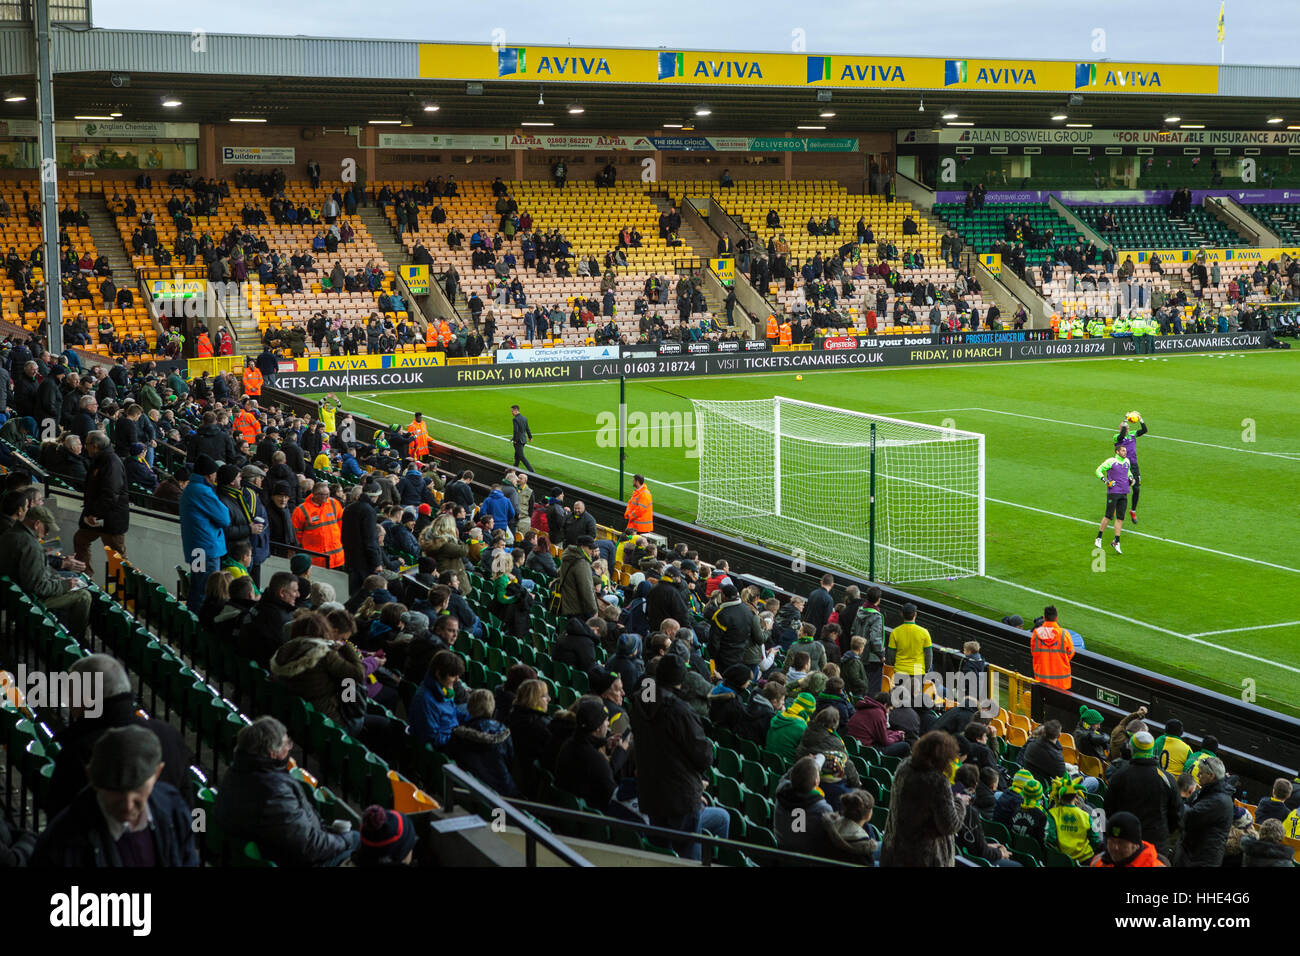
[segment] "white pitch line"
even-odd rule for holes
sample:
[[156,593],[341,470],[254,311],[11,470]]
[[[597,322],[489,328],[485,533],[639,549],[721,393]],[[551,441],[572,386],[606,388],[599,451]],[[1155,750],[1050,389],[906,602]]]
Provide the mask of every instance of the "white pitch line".
[[1187,635],[1190,637],[1201,637],[1233,633],[1290,627],[1300,625],[1300,621],[1291,621],[1272,624],[1262,625],[1247,627],[1226,629]]
[[[1300,453],[1271,452],[1184,439],[1164,435],[1148,434],[1142,440],[1157,440],[1168,441],[1242,453],[1248,453],[1294,461],[1300,461]],[[1067,421],[988,408],[973,408],[969,410],[1009,416],[1067,426],[1105,431],[1115,433],[1115,429],[1102,426]]]
[[1204,640],[1197,636],[1180,633],[1110,611],[1013,582],[986,575],[985,579],[1062,603],[1107,616],[1163,634],[1253,661],[1257,663],[1300,674],[1300,668]]

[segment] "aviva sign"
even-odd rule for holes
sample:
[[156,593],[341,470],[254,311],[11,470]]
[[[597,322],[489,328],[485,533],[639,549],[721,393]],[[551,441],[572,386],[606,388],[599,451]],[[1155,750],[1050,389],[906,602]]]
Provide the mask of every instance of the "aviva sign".
[[539,81],[614,84],[668,84],[707,87],[797,88],[813,85],[818,88],[1070,92],[1087,89],[1117,93],[1151,91],[1174,95],[1217,95],[1219,67],[1197,65],[912,57],[856,55],[563,47],[538,45],[493,47],[489,45],[428,43],[419,45],[419,77],[430,79],[500,82],[532,82]]

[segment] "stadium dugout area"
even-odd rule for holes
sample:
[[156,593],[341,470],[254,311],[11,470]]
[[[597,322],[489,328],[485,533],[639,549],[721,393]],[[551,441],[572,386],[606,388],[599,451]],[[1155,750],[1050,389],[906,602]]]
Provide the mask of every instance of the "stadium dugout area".
[[[1062,558],[1015,522],[1022,512],[1093,532],[1095,517],[1045,499],[1041,459],[1066,460],[1099,493],[1092,469],[1128,437],[1084,400],[1122,394],[1124,407],[1170,397],[1151,343],[1224,359],[1198,382],[1220,400],[1265,348],[1296,332],[1300,261],[1288,142],[1261,126],[1293,104],[1297,70],[1133,63],[1144,83],[1113,82],[1106,65],[1037,61],[1043,85],[1020,89],[962,61],[901,57],[884,85],[848,57],[564,48],[223,36],[200,67],[171,54],[184,35],[102,31],[56,31],[53,74],[2,25],[8,86],[0,138],[0,572],[0,864],[47,870],[163,865],[218,868],[512,866],[1056,868],[1300,865],[1300,719],[1269,682],[1280,713],[1225,693],[1237,672],[1196,685],[1177,639],[1294,673],[1288,657],[1229,646],[1241,633],[1293,628],[1296,622],[1149,626],[1173,591],[1119,586]],[[1162,527],[1144,513],[1137,540],[1259,575],[1256,598],[1295,570],[1282,515],[1270,553]],[[1285,486],[1296,448],[1193,432],[1170,420],[1141,440],[1149,481],[1158,440],[1259,467],[1240,482]],[[641,449],[647,468],[626,491],[628,379],[640,376],[661,417],[689,406],[698,447]],[[1072,611],[1160,633],[1123,660],[1087,647],[1105,628],[1067,629]],[[1149,123],[1195,106],[1212,115],[1224,146]],[[1027,550],[1010,583],[986,568],[985,538]],[[1021,369],[1059,361],[1046,414],[1022,385]],[[54,140],[43,139],[32,105],[44,80],[56,96]],[[1190,471],[1171,480],[1187,513],[1207,508]],[[946,98],[933,128],[915,129],[917,95]],[[617,385],[617,426],[585,442]],[[931,376],[945,408],[901,397]],[[966,414],[1014,419],[1018,430],[978,431]],[[1017,616],[994,590],[957,592],[967,584],[1021,589]],[[1100,598],[1064,598],[1085,572]]]

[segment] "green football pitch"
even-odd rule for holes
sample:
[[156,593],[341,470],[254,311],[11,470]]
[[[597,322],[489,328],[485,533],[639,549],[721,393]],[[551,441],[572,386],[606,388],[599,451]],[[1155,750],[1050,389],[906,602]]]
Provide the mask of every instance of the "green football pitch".
[[[1089,359],[808,373],[777,373],[627,381],[630,439],[638,413],[687,416],[692,406],[685,396],[723,400],[767,398],[776,395],[985,434],[986,438],[986,576],[899,586],[920,595],[997,619],[1014,612],[1031,621],[1048,602],[1059,606],[1063,624],[1083,635],[1087,648],[1290,714],[1300,714],[1300,361],[1300,354],[1273,351],[1247,354],[1194,354],[1165,358]],[[617,414],[620,385],[618,381],[349,394],[344,407],[381,421],[407,423],[416,409],[424,412],[434,439],[510,462],[510,404],[520,404],[536,437],[526,451],[535,471],[614,497],[619,492],[618,450],[608,427]],[[1138,527],[1125,526],[1122,555],[1092,549],[1105,494],[1093,471],[1112,451],[1111,438],[1125,411],[1141,412],[1150,430],[1138,443],[1142,485]],[[696,516],[698,467],[687,438],[675,447],[628,447],[626,472],[646,475],[658,511],[690,520]],[[822,492],[828,510],[846,493],[829,477]]]

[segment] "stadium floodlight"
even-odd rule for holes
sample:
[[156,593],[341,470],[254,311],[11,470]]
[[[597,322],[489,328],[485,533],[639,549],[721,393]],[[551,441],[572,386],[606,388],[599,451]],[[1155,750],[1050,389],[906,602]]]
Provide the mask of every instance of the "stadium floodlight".
[[832,111],[821,111],[818,117],[826,119],[833,118],[836,116],[836,112]]
[[568,113],[571,115],[580,115],[585,113],[585,108],[581,106],[575,106],[568,107]]
[[1064,113],[1056,113],[1051,116],[1052,121],[1060,122],[1065,120],[1068,118],[1068,114]]
[[950,110],[943,113],[941,117],[944,121],[949,121],[957,119],[959,114],[954,111]]
[[883,581],[928,581],[984,574],[985,459],[983,434],[888,418],[776,396],[770,399],[742,401],[693,400],[699,454],[698,523],[771,546],[800,550],[811,561]]
[[972,127],[975,125],[974,122],[962,121],[950,121],[948,125],[955,127]]
[[1267,123],[1275,125],[1280,124],[1284,122],[1284,117],[1278,116],[1272,116],[1267,119]]
[[1065,125],[1069,128],[1092,128],[1093,124],[1091,123],[1080,123],[1077,122],[1073,123],[1066,123]]
[[1180,127],[1182,129],[1204,129],[1206,128],[1204,124],[1181,124]]
[[423,106],[423,112],[435,112],[439,111],[440,107],[438,104],[428,103]]
[[4,97],[4,101],[7,103],[16,103],[25,102],[28,98],[25,94],[14,92],[7,92]]
[[182,101],[179,100],[172,97],[163,98],[161,105],[166,108],[176,108],[182,106]]
[[109,114],[111,118],[117,119],[122,117],[123,113],[120,111],[114,111]]
[[818,130],[824,130],[828,127],[824,125],[807,124],[803,125],[798,125],[796,129],[805,131]]
[[700,106],[695,109],[694,114],[698,117],[707,117],[712,115],[712,110],[706,106]]
[[401,125],[401,119],[372,119],[368,121],[369,125]]
[[265,118],[251,117],[233,117],[229,118],[229,123],[266,123],[267,119]]
[[80,115],[75,115],[73,120],[86,121],[84,120],[103,121],[107,121],[113,119],[113,117],[106,115],[94,115],[82,114]]
[[1172,124],[1180,122],[1181,117],[1176,115],[1165,116],[1164,122]]
[[668,129],[670,128],[675,129],[679,129],[683,128],[683,123],[663,123],[662,128]]

